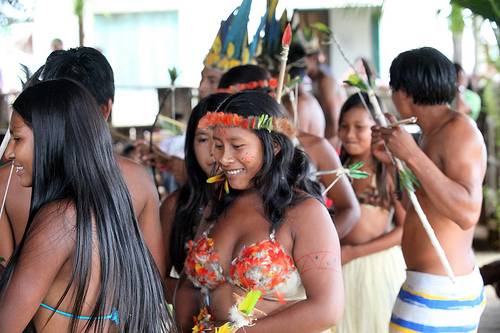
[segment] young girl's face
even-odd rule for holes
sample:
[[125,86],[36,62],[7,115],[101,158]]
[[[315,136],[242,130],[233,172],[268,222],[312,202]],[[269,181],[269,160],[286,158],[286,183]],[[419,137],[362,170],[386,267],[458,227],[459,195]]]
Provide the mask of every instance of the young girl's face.
[[368,154],[370,153],[371,145],[371,127],[375,125],[375,123],[364,107],[358,106],[350,109],[345,113],[339,127],[339,136],[342,142],[342,145],[349,155],[354,156]]
[[251,130],[240,128],[232,128],[218,127],[213,130],[214,146],[214,155],[215,159],[221,167],[226,176],[229,183],[232,188],[240,190],[244,190],[253,187],[253,179],[263,166],[263,149],[261,141],[255,133]]
[[16,175],[19,177],[21,185],[25,187],[32,187],[32,170],[34,151],[34,139],[32,129],[25,123],[23,119],[15,110],[12,115],[10,127],[11,138],[6,152],[6,156],[13,161]]
[[207,129],[203,129],[197,128],[195,133],[194,144],[194,150],[197,161],[201,168],[205,173],[208,177],[210,175],[213,169],[215,162],[212,151],[213,142],[212,137],[212,130]]

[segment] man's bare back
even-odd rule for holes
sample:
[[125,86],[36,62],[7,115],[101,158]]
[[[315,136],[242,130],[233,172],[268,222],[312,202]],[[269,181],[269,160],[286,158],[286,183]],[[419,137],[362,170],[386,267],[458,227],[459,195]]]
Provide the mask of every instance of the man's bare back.
[[326,120],[325,137],[331,141],[337,137],[338,133],[338,120],[341,106],[345,97],[340,91],[336,81],[330,70],[323,65],[320,65],[316,77],[312,78],[312,91],[319,103],[323,111]]
[[[319,137],[324,137],[325,131],[325,118],[320,105],[314,96],[303,89],[301,84],[299,88],[297,108],[298,118],[298,129],[302,132],[310,134]],[[283,104],[291,115],[293,115],[293,109],[289,99],[287,98],[283,100]]]
[[[162,276],[164,276],[164,259],[165,253],[162,238],[162,231],[159,216],[159,201],[157,192],[150,176],[144,168],[138,164],[132,161],[122,157],[116,157],[130,193],[134,210],[145,241],[157,265]],[[17,176],[13,173],[8,193],[4,213],[0,221],[2,227],[0,230],[6,230],[5,226],[8,225],[12,233],[15,246],[19,245],[25,230],[29,213],[31,197],[31,188],[22,187],[19,182]],[[0,167],[0,196],[3,198],[10,170],[10,164]],[[5,258],[9,258],[14,248],[7,248],[2,246],[0,256]],[[12,236],[2,233],[0,236],[0,243],[11,240]]]

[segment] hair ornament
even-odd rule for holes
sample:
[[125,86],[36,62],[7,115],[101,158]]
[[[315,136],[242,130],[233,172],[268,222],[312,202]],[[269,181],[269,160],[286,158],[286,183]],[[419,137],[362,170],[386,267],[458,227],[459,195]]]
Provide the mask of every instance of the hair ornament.
[[254,130],[266,130],[270,132],[274,131],[285,135],[291,138],[295,136],[296,129],[290,121],[286,118],[274,118],[266,114],[256,116],[244,117],[235,113],[213,112],[209,112],[199,120],[198,128],[205,129],[219,127],[237,127]]

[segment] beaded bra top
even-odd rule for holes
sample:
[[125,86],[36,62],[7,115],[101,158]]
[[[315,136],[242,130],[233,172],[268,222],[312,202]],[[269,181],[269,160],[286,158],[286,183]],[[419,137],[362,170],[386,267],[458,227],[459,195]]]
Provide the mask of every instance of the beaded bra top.
[[188,277],[196,287],[207,290],[212,290],[224,283],[228,283],[246,290],[260,290],[265,298],[269,300],[282,300],[287,301],[305,299],[305,292],[297,269],[291,256],[287,254],[281,245],[275,238],[274,230],[268,238],[244,247],[231,262],[229,274],[225,273],[219,261],[219,256],[215,248],[214,240],[209,235],[210,227],[197,240],[188,242],[188,251],[185,264],[186,273]]

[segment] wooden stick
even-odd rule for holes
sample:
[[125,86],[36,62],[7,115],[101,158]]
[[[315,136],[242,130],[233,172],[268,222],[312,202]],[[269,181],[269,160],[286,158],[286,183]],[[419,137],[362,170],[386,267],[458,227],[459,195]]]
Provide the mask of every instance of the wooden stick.
[[1,144],[0,145],[0,159],[2,158],[9,143],[11,135],[9,129],[7,129],[7,131],[5,134]]
[[291,41],[291,27],[289,22],[284,31],[282,39],[282,46],[280,70],[279,75],[277,92],[276,96],[276,100],[280,105],[281,101],[282,93],[284,82],[286,70],[286,66],[288,58],[289,49]]
[[[424,229],[426,232],[437,255],[447,274],[454,283],[455,277],[452,268],[440,243],[436,236],[434,231],[423,210],[414,192],[409,189],[406,189],[411,202],[415,209]],[[374,108],[375,115],[381,126],[386,127],[391,126],[383,114],[373,89],[368,88],[368,96]],[[397,158],[393,157],[398,171],[403,171],[405,168],[403,162]]]
[[411,117],[409,118],[403,119],[390,124],[388,124],[389,129],[390,128],[393,128],[397,126],[408,124],[415,124],[417,121],[417,117]]

